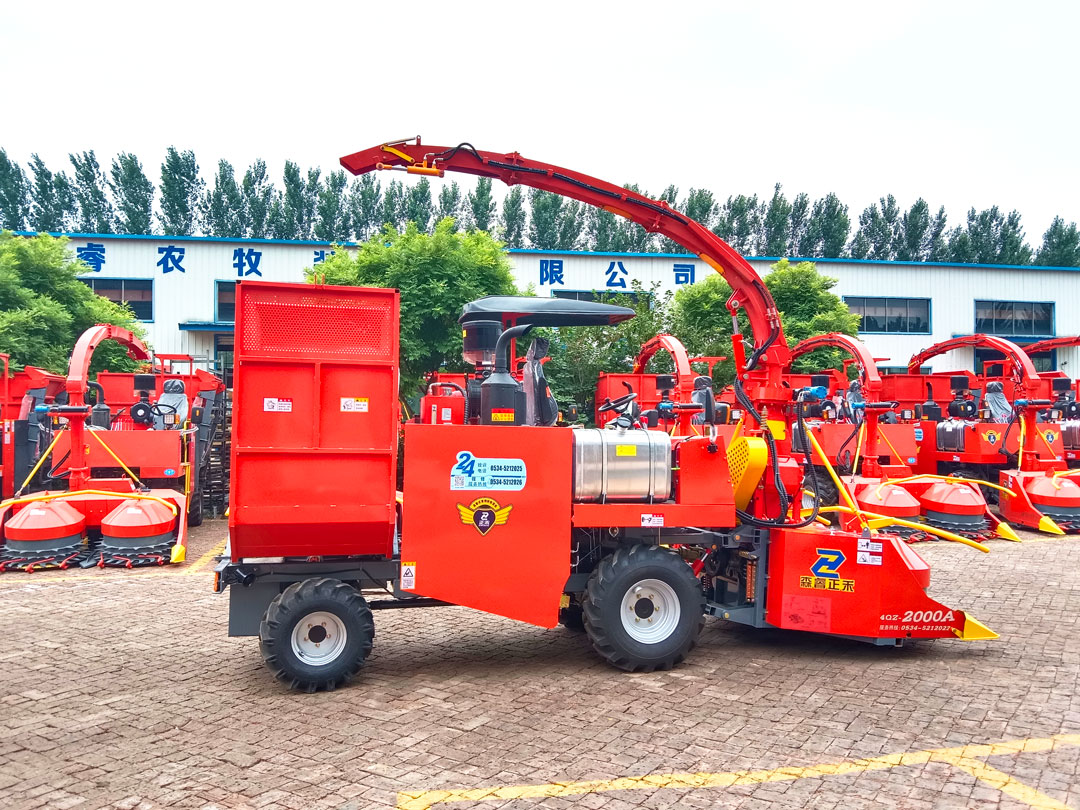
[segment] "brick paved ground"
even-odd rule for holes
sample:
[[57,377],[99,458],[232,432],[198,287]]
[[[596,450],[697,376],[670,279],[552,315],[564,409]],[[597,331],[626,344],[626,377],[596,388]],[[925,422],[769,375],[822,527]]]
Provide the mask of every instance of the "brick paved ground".
[[[934,568],[932,595],[951,606],[965,608],[1003,636],[996,643],[924,642],[896,651],[786,632],[756,632],[710,620],[693,658],[673,672],[627,676],[598,663],[583,636],[562,630],[546,631],[457,608],[378,613],[375,652],[358,684],[334,694],[289,694],[263,669],[254,640],[226,638],[226,599],[210,593],[208,570],[122,571],[0,576],[0,806],[14,808],[361,808],[393,806],[400,792],[591,780],[674,772],[714,772],[814,765],[852,758],[1080,732],[1080,631],[1080,537],[1019,545],[995,542],[990,556],[947,544],[919,546]],[[1026,807],[1036,802],[1026,793],[1005,794],[961,768],[935,761],[851,774],[719,787],[622,790],[560,797],[439,804],[436,808],[697,808]],[[980,760],[1049,798],[1080,809],[1080,746],[1063,745],[1051,751],[993,755]],[[217,521],[196,531],[188,568],[226,532]]]

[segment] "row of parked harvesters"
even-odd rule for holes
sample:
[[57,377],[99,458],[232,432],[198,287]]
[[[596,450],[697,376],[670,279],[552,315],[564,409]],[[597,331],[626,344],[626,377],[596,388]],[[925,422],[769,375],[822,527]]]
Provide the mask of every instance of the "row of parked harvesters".
[[[100,324],[82,334],[73,350],[67,378],[28,366],[9,376],[5,357],[3,401],[3,443],[0,447],[2,502],[0,506],[0,572],[87,567],[135,567],[182,562],[185,558],[187,528],[201,524],[205,507],[224,512],[224,506],[207,498],[212,452],[220,448],[226,388],[216,376],[195,367],[190,355],[153,355],[131,331]],[[91,382],[90,367],[94,350],[104,340],[114,340],[127,348],[129,356],[145,364],[145,373],[102,372]]]
[[[689,654],[707,614],[751,626],[800,630],[891,646],[920,638],[992,639],[995,635],[971,616],[929,597],[930,567],[903,537],[910,530],[988,550],[947,521],[907,520],[844,495],[837,505],[823,504],[821,474],[851,494],[817,434],[824,426],[830,387],[789,372],[792,357],[773,298],[751,266],[716,235],[664,203],[580,173],[509,154],[422,145],[419,139],[379,145],[341,159],[354,175],[381,169],[435,177],[455,171],[538,188],[601,207],[682,244],[725,277],[734,291],[723,314],[737,325],[731,354],[738,374],[729,396],[717,397],[707,377],[712,358],[676,358],[677,375],[644,375],[645,356],[628,388],[615,380],[592,429],[566,421],[544,378],[545,340],[534,335],[521,355],[516,342],[543,326],[608,326],[633,316],[632,310],[600,303],[539,298],[488,297],[464,307],[464,356],[476,373],[431,378],[416,419],[404,423],[404,486],[398,492],[398,294],[394,290],[240,281],[237,291],[229,547],[215,574],[215,590],[229,593],[229,634],[258,636],[264,660],[277,677],[298,689],[334,688],[356,675],[373,645],[375,610],[461,605],[545,627],[582,625],[597,653],[619,669],[643,671],[672,667]],[[660,336],[643,353],[676,347],[671,339]],[[878,411],[864,402],[855,409],[863,423]],[[753,334],[738,334],[739,314],[747,315]],[[978,486],[947,482],[983,499]]]

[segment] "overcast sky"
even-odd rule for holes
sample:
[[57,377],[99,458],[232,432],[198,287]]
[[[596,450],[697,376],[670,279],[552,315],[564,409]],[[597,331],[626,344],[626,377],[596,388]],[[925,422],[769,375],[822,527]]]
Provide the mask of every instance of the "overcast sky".
[[0,73],[5,91],[0,141],[11,158],[24,162],[37,151],[51,168],[67,167],[67,152],[93,148],[104,162],[121,149],[136,152],[156,184],[165,147],[193,148],[206,175],[221,157],[243,170],[254,158],[265,158],[277,178],[285,158],[333,170],[340,155],[418,133],[435,146],[470,141],[479,149],[513,151],[615,182],[636,182],[656,196],[666,185],[709,188],[722,198],[734,193],[770,195],[774,183],[817,197],[834,190],[850,206],[853,225],[863,207],[888,192],[905,208],[919,196],[947,208],[953,226],[970,206],[1018,209],[1035,247],[1055,214],[1080,222],[1079,5],[1071,2],[856,2],[738,3],[623,2],[377,3],[29,3],[7,5],[0,26]]

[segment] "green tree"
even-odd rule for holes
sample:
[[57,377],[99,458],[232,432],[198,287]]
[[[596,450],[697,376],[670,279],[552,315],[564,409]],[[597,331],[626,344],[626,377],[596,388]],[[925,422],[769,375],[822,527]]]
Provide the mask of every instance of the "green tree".
[[467,224],[469,228],[482,231],[491,231],[495,224],[497,213],[496,201],[493,195],[491,178],[479,178],[474,190],[467,195]]
[[713,229],[715,233],[725,240],[741,255],[752,255],[756,253],[762,225],[762,214],[757,196],[748,197],[744,195],[730,196],[720,208],[716,223]]
[[457,320],[465,303],[487,295],[503,295],[516,293],[510,271],[509,262],[499,243],[483,231],[453,232],[447,219],[437,224],[431,236],[421,232],[417,223],[410,223],[403,233],[389,226],[359,247],[354,256],[340,250],[318,266],[318,277],[312,270],[307,271],[308,281],[322,280],[326,283],[397,288],[401,295],[400,324],[401,380],[399,391],[404,395],[420,383],[423,374],[437,369],[444,364],[463,370],[461,330]]
[[1024,233],[1018,212],[1014,211],[1005,216],[995,205],[978,213],[974,207],[968,210],[966,228],[958,227],[949,234],[950,261],[969,263],[1022,265],[1031,264],[1032,250],[1024,241]]
[[240,190],[247,221],[247,235],[253,238],[267,238],[272,232],[271,212],[278,193],[268,179],[266,162],[258,158],[245,172],[241,185]]
[[585,212],[585,243],[588,250],[603,252],[617,252],[622,250],[620,243],[620,223],[616,215],[599,207],[589,206]]
[[74,168],[73,182],[78,211],[75,228],[78,232],[87,233],[107,234],[112,232],[114,215],[113,206],[106,192],[107,187],[106,180],[93,150],[79,154],[69,153],[69,159]]
[[244,200],[236,180],[233,165],[222,158],[219,162],[212,189],[208,190],[203,201],[203,216],[208,234],[213,236],[237,238],[245,236],[247,232],[247,217],[244,208]]
[[[679,190],[674,184],[670,184],[658,197],[658,201],[664,202],[672,209],[679,210],[678,197]],[[660,251],[664,253],[675,253],[682,252],[682,247],[672,240],[666,237],[661,237],[659,247]]]
[[199,167],[192,150],[180,152],[171,145],[161,166],[161,199],[158,220],[163,233],[167,235],[195,235],[200,227],[199,218],[204,196],[205,182],[200,176]]
[[789,252],[798,257],[808,257],[813,255],[814,247],[809,228],[810,220],[810,201],[808,195],[804,193],[800,193],[793,199],[790,216],[789,241]]
[[529,223],[529,240],[532,248],[544,250],[574,250],[580,247],[578,243],[584,226],[584,221],[581,204],[577,201],[549,192],[536,189],[530,189],[530,203],[531,215]]
[[319,197],[322,186],[321,179],[321,169],[313,168],[308,170],[306,180],[303,187],[303,203],[300,234],[302,239],[310,239],[314,228]]
[[716,226],[716,217],[719,211],[719,207],[712,192],[705,189],[699,189],[691,188],[681,210],[689,217],[708,229],[713,230]]
[[919,198],[903,216],[900,220],[896,243],[895,259],[902,261],[925,261],[930,253],[931,219],[928,205],[923,198]]
[[405,207],[406,189],[398,180],[391,180],[383,194],[380,214],[379,218],[381,222],[380,230],[388,225],[398,230],[403,230],[405,225],[404,214]]
[[850,230],[850,220],[847,206],[842,204],[835,193],[831,193],[815,202],[808,221],[806,243],[811,249],[809,253],[800,253],[804,256],[811,256],[829,258],[842,258]]
[[[65,239],[42,235],[35,237],[20,237],[0,232],[0,351],[10,354],[15,364],[39,366],[58,373],[65,373],[69,356],[76,340],[83,331],[97,323],[108,323],[124,327],[141,335],[141,329],[129,308],[96,295],[77,277],[90,271],[84,263],[74,260]],[[123,348],[108,340],[95,351],[92,369],[133,370],[134,364]]]
[[33,229],[40,232],[60,232],[69,230],[74,218],[76,204],[74,191],[69,180],[63,172],[52,173],[37,154],[32,154],[31,166],[34,180],[31,190],[31,224]]
[[1035,265],[1066,267],[1075,267],[1080,266],[1080,234],[1075,223],[1070,223],[1067,227],[1062,217],[1055,217],[1049,229],[1044,233],[1043,242],[1034,260]]
[[427,232],[431,225],[435,209],[433,203],[430,183],[426,177],[421,177],[417,183],[405,189],[403,212],[404,224],[415,222],[419,230]]
[[762,224],[762,235],[761,252],[770,257],[783,257],[787,255],[791,228],[791,219],[792,205],[783,193],[781,184],[777,183],[774,187],[774,193],[764,213]]
[[117,228],[119,233],[130,234],[147,234],[151,232],[154,186],[144,173],[142,165],[133,153],[122,152],[113,161],[110,174],[111,178],[110,184],[117,211]]
[[21,230],[25,228],[30,212],[29,182],[23,169],[19,164],[9,159],[5,150],[0,147],[0,229]]
[[314,235],[317,240],[342,243],[348,240],[352,231],[346,189],[348,180],[344,170],[338,170],[328,174],[325,183],[320,191],[317,205]]
[[437,222],[449,217],[454,220],[454,231],[460,226],[462,218],[463,200],[460,185],[456,181],[440,187],[435,217]]
[[353,179],[350,188],[348,201],[353,233],[357,241],[365,241],[382,228],[379,215],[383,197],[381,184],[372,172]]
[[307,208],[307,200],[308,192],[307,185],[298,165],[286,160],[283,173],[283,191],[276,238],[287,239],[303,239],[309,236],[309,224],[305,219]]
[[899,210],[892,194],[880,199],[880,209],[877,202],[866,208],[859,217],[859,227],[852,241],[850,252],[851,258],[866,259],[878,261],[889,261],[894,259],[896,254],[894,245],[898,244],[901,238],[901,230]]
[[947,217],[943,205],[931,222],[926,238],[927,251],[926,260],[933,262],[948,261],[948,247],[946,231],[947,225]]
[[500,230],[502,239],[508,248],[522,248],[526,247],[525,239],[528,216],[525,205],[525,197],[521,186],[514,186],[503,200]]
[[[640,253],[657,252],[657,243],[653,236],[642,226],[632,221],[620,218],[618,232],[614,244],[614,251],[619,252],[633,252]],[[648,193],[641,190],[637,184],[625,184],[624,189],[648,197]]]
[[430,182],[426,177],[421,177],[419,181],[409,186],[403,186],[402,219],[402,226],[406,226],[410,222],[416,223],[418,229],[422,232],[429,232],[436,211]]

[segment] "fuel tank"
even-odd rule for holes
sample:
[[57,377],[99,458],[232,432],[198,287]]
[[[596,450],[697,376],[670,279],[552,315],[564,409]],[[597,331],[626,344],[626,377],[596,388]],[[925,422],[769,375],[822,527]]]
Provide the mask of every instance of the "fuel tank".
[[671,438],[663,431],[643,430],[580,429],[573,431],[573,474],[575,502],[655,502],[669,499],[672,487]]

